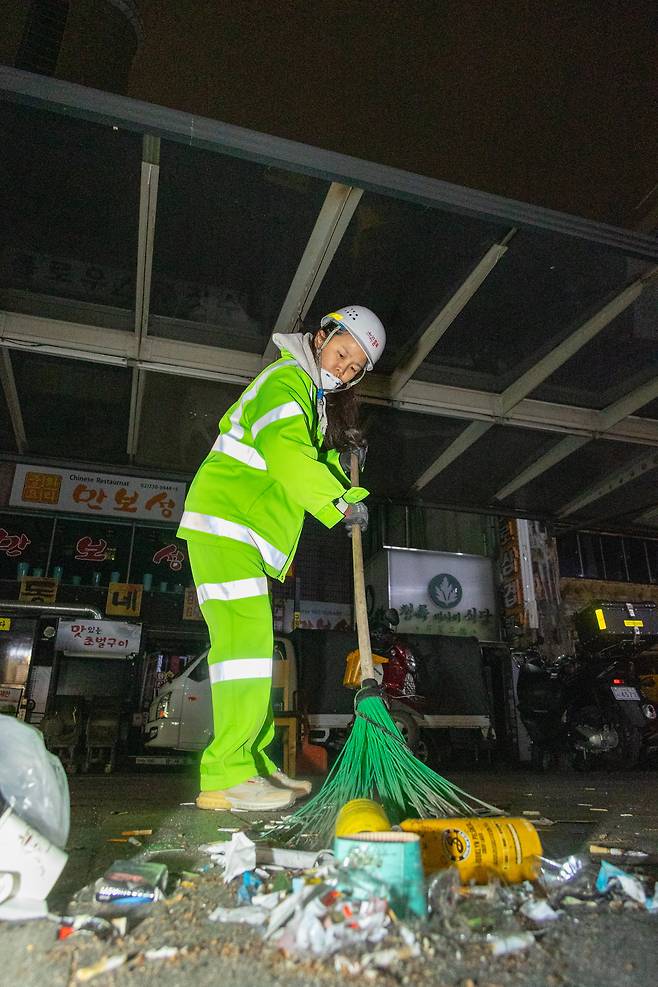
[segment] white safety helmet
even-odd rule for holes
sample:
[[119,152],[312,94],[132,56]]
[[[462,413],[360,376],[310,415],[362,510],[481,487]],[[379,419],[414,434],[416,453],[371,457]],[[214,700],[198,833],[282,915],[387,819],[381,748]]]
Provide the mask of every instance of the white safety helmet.
[[354,305],[341,308],[324,316],[320,323],[322,328],[333,327],[330,334],[338,329],[348,331],[364,351],[367,359],[366,370],[371,371],[384,350],[386,343],[386,334],[383,324],[374,312],[363,306]]

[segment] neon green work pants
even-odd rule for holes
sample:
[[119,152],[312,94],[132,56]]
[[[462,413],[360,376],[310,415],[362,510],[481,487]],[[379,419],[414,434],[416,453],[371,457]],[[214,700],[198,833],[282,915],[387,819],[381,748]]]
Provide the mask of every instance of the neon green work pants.
[[222,790],[241,783],[255,775],[267,776],[278,769],[264,752],[274,737],[274,721],[271,703],[271,686],[273,643],[272,615],[267,581],[261,556],[256,547],[226,538],[217,538],[217,547],[188,541],[189,556],[201,610],[210,634],[209,667],[214,727],[214,738],[204,752],[201,761],[201,791]]

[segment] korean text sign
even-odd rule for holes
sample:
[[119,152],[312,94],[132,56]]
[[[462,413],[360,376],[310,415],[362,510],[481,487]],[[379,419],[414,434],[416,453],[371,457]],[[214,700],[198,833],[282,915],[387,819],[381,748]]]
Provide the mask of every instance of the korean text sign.
[[9,500],[10,505],[79,513],[90,516],[145,520],[176,523],[181,517],[185,495],[185,484],[181,482],[108,474],[82,470],[64,470],[55,468],[17,464]]
[[141,638],[142,624],[105,620],[92,620],[86,618],[72,621],[59,621],[56,642],[56,649],[72,654],[112,657],[122,657],[139,651]]

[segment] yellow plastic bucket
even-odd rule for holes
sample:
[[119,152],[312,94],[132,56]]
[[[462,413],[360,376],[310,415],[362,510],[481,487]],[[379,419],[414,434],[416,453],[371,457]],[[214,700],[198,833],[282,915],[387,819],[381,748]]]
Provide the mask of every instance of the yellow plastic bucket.
[[382,806],[370,799],[355,799],[347,803],[341,808],[336,821],[335,833],[336,837],[350,836],[359,833],[391,831],[391,825]]
[[407,819],[400,824],[403,830],[420,835],[423,866],[426,874],[450,866],[458,867],[462,883],[486,883],[492,872],[511,884],[536,878],[538,866],[536,857],[542,855],[542,845],[535,827],[527,819],[508,817],[480,818],[465,817],[440,819]]

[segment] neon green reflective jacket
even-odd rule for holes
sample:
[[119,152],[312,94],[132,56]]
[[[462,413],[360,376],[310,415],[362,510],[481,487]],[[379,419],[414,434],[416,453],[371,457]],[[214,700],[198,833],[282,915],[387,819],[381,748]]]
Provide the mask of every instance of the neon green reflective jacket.
[[179,538],[216,545],[217,537],[227,537],[258,547],[268,574],[283,581],[294,556],[307,510],[329,529],[342,519],[348,504],[363,500],[369,493],[364,488],[351,486],[340,465],[337,450],[322,450],[323,436],[318,422],[316,385],[287,351],[283,349],[282,358],[267,367],[252,382],[220,421],[218,438],[196,474],[188,492],[178,532]]

